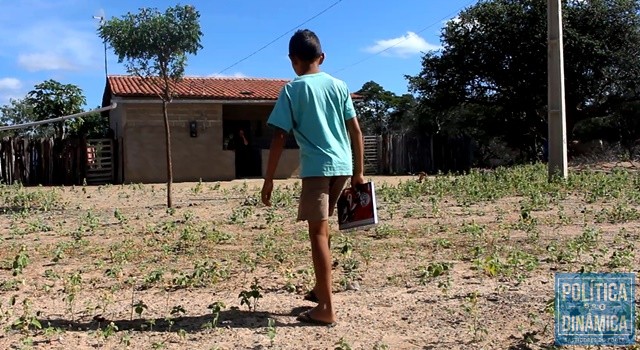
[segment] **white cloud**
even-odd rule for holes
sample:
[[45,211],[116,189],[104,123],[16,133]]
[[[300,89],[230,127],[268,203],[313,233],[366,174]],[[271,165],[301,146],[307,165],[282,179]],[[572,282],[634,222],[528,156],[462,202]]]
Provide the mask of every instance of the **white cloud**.
[[219,78],[244,78],[248,77],[244,74],[239,72],[235,72],[237,73],[229,74],[221,74],[217,73],[208,75],[208,77]]
[[436,50],[440,48],[439,46],[431,44],[414,32],[407,32],[407,34],[397,38],[379,40],[372,46],[366,48],[366,51],[372,53],[377,53],[385,50],[383,54],[401,57],[407,57],[420,54],[432,50]]
[[[39,12],[48,14],[38,16],[25,14],[25,18],[21,15],[19,6],[13,6],[10,12],[14,17],[9,17],[6,12],[0,16],[0,50],[4,57],[11,57],[15,59],[19,67],[32,72],[41,71],[92,70],[103,68],[104,50],[103,43],[96,33],[96,21],[90,18],[67,20],[49,15],[52,11],[47,1],[28,0]],[[65,3],[73,3],[73,0],[66,0]]]
[[90,31],[91,23],[87,23],[87,29],[75,28],[70,24],[60,21],[50,21],[46,23],[37,24],[18,33],[17,39],[24,44],[19,48],[18,63],[21,67],[30,71],[55,70],[77,70],[89,68],[99,67],[100,59],[104,54],[101,41],[94,32]]
[[18,58],[18,64],[23,68],[31,72],[46,70],[73,70],[77,68],[70,60],[57,53],[50,52],[47,53],[20,54]]
[[6,78],[0,78],[0,90],[18,90],[22,88],[22,84],[20,80],[15,78],[8,77]]

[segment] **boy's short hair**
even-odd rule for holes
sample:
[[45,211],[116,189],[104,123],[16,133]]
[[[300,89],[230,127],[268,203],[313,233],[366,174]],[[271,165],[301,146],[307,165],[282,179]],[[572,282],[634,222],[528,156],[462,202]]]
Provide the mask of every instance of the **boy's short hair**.
[[308,62],[313,61],[322,55],[322,48],[319,39],[315,33],[307,29],[299,30],[291,37],[289,44],[289,55],[297,58],[303,61]]

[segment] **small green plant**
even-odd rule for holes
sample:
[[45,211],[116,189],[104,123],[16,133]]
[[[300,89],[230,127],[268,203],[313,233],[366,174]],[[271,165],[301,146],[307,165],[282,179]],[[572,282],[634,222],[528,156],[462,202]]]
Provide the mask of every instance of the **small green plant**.
[[225,308],[225,304],[222,302],[216,302],[214,303],[209,305],[208,308],[211,312],[213,316],[212,320],[204,325],[202,327],[214,329],[217,327],[220,317],[220,312]]
[[204,187],[204,185],[201,177],[198,182],[191,188],[191,192],[195,195],[197,195],[201,193]]
[[438,238],[434,240],[434,244],[435,246],[440,248],[447,249],[451,247],[452,245],[451,241],[449,239],[443,238]]
[[277,334],[277,330],[275,325],[275,321],[273,318],[269,318],[267,327],[266,332],[270,342],[270,346],[273,347],[275,342],[275,339]]
[[397,234],[398,232],[399,231],[388,224],[381,224],[375,228],[374,235],[375,239],[383,239],[391,237]]
[[148,306],[141,300],[139,300],[139,301],[132,305],[133,309],[138,316],[140,318],[143,312],[148,309]]
[[125,224],[127,221],[127,219],[124,215],[119,208],[115,208],[114,211],[114,218],[121,224]]
[[22,274],[23,270],[29,265],[30,259],[29,261],[29,256],[25,245],[22,245],[17,255],[16,255],[12,264],[12,268],[13,276],[18,276],[16,275]]
[[131,344],[131,336],[128,331],[125,334],[124,333],[120,339],[120,343],[124,345],[125,347],[129,347]]
[[257,301],[263,297],[261,293],[262,287],[260,286],[257,278],[254,278],[254,282],[251,285],[250,290],[243,291],[238,295],[241,300],[241,306],[246,305],[248,309],[252,311],[256,311],[257,307]]
[[634,251],[634,244],[628,244],[627,246],[621,249],[614,251],[612,255],[608,264],[609,267],[614,269],[617,268],[625,268],[631,270],[635,256]]
[[338,342],[335,343],[336,347],[335,346],[334,350],[352,350],[352,347],[344,337],[341,337]]
[[481,225],[474,222],[472,222],[462,226],[459,231],[460,234],[468,235],[474,238],[480,238],[484,237],[486,229],[486,225]]
[[465,299],[463,309],[469,318],[470,325],[470,331],[473,336],[473,340],[476,342],[481,340],[481,335],[484,334],[484,335],[489,334],[487,330],[484,326],[482,321],[480,317],[479,306],[479,292],[475,291],[469,293]]
[[390,349],[388,345],[382,342],[378,342],[374,345],[373,350],[388,350]]
[[242,206],[233,209],[231,214],[229,217],[229,223],[232,224],[241,224],[245,223],[248,218],[253,214],[253,207],[251,206]]
[[104,329],[100,331],[100,334],[105,340],[114,335],[118,330],[117,324],[116,326],[114,323],[115,322],[110,322],[108,326]]
[[27,298],[25,298],[22,303],[23,307],[23,312],[19,319],[13,322],[14,323],[10,326],[14,329],[19,330],[26,333],[31,329],[42,329],[42,326],[38,318],[40,316],[40,312],[33,314],[31,311],[31,301]]
[[436,278],[443,275],[447,274],[453,266],[453,263],[443,262],[434,262],[426,266],[422,266],[418,267],[418,277],[420,284],[425,285],[432,279]]
[[66,302],[68,310],[73,317],[74,311],[75,302],[77,294],[80,290],[82,283],[82,277],[80,272],[75,272],[65,279],[63,292],[65,293],[64,301]]

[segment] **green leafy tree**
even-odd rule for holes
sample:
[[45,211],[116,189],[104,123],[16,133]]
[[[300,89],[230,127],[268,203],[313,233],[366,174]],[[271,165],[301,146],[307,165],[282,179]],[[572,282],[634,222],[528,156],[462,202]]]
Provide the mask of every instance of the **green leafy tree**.
[[406,131],[413,119],[413,111],[415,107],[415,98],[410,94],[399,96],[392,92],[385,89],[379,84],[373,81],[369,81],[363,85],[357,94],[362,96],[362,100],[355,103],[359,119],[361,126],[365,133],[370,134],[382,134],[386,133]]
[[126,69],[130,73],[143,78],[157,88],[157,93],[162,102],[166,140],[167,176],[167,206],[172,208],[171,187],[173,180],[171,153],[171,139],[167,106],[172,100],[174,96],[174,84],[183,78],[188,54],[196,54],[201,47],[200,42],[201,33],[199,21],[200,14],[192,5],[179,6],[168,8],[164,13],[154,8],[141,8],[137,14],[128,13],[120,18],[113,18],[105,22],[98,30],[99,36],[114,49],[120,63],[125,62]]
[[[91,113],[70,121],[69,126],[69,134],[73,136],[92,138],[104,138],[108,136],[109,126],[109,119],[100,113]],[[95,109],[101,108],[99,105]]]
[[389,128],[394,131],[404,133],[409,131],[415,128],[416,120],[416,116],[415,112],[417,105],[415,97],[411,94],[404,94],[396,97],[394,100],[394,107],[389,116]]
[[[488,0],[479,2],[463,11],[443,28],[441,36],[442,50],[427,53],[423,56],[421,73],[408,77],[411,91],[418,95],[419,126],[423,129],[433,133],[470,135],[483,145],[497,140],[521,152],[522,159],[530,159],[537,153],[547,138],[547,2],[543,0]],[[574,137],[574,126],[591,118],[611,117],[621,104],[637,100],[640,80],[640,7],[638,1],[624,0],[568,0],[563,2],[565,46],[566,103],[569,137]]]
[[[34,116],[37,121],[49,119],[79,113],[83,111],[83,105],[87,102],[81,89],[77,86],[72,84],[63,84],[57,81],[50,79],[34,86],[34,89],[27,94],[26,103],[31,106]],[[73,121],[66,121],[54,123],[53,127],[54,131],[54,137],[62,139],[65,135]]]
[[[24,99],[10,99],[9,103],[0,107],[0,123],[5,126],[22,124],[36,120],[32,106]],[[25,129],[17,129],[3,132],[0,136],[12,136],[16,137],[25,136],[33,136],[36,131],[32,128]]]

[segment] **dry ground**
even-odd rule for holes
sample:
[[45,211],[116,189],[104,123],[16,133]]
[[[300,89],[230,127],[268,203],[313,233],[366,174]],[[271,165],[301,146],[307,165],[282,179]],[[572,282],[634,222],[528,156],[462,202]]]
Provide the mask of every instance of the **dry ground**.
[[371,231],[335,233],[332,242],[338,326],[332,328],[302,325],[294,317],[312,306],[301,297],[312,284],[313,275],[305,224],[295,222],[297,180],[277,181],[276,207],[269,210],[258,203],[259,180],[224,182],[174,184],[175,210],[165,210],[165,185],[138,185],[23,189],[3,186],[1,193],[5,213],[0,216],[1,243],[0,258],[0,349],[21,348],[50,349],[357,349],[553,349],[553,289],[555,271],[638,271],[637,255],[640,217],[640,182],[635,172],[579,173],[567,184],[546,184],[543,166],[533,166],[458,177],[432,177],[419,184],[411,177],[373,177],[378,189],[381,224]]

